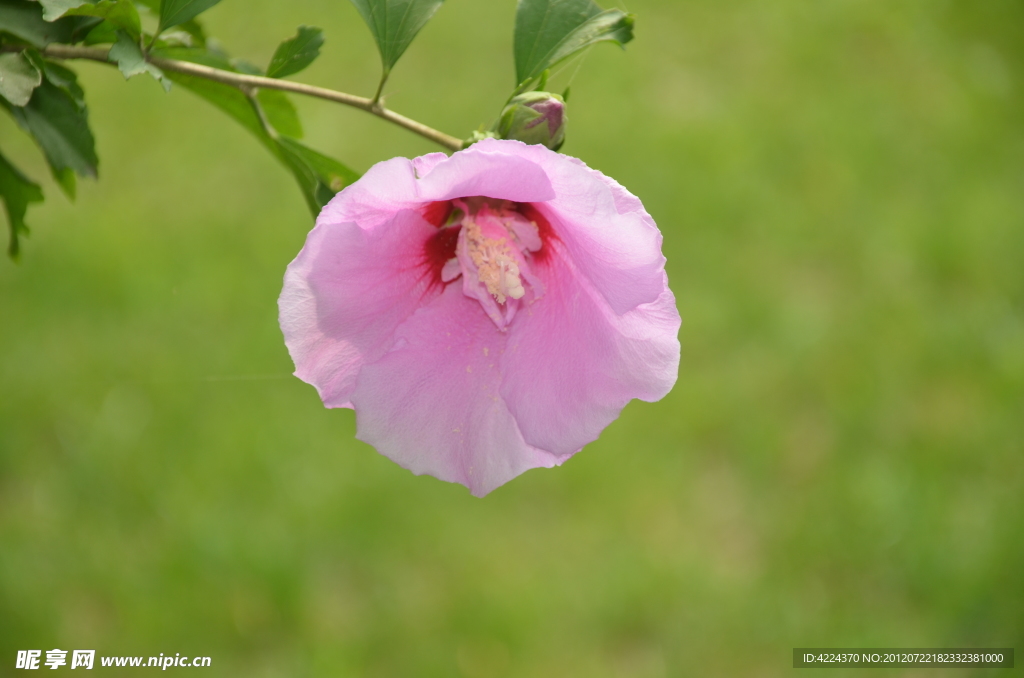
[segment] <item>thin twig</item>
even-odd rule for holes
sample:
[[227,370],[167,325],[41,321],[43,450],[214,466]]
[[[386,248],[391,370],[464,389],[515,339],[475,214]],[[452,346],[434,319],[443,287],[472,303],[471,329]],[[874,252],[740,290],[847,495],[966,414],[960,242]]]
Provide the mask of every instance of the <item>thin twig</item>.
[[[357,108],[377,116],[422,136],[452,151],[461,150],[463,141],[385,108],[371,99],[311,85],[273,78],[242,74],[184,61],[148,56],[147,61],[164,70],[199,77],[232,86],[245,91],[252,88],[274,89],[318,98]],[[102,48],[72,46],[52,44],[41,50],[45,56],[61,59],[85,59],[110,64],[108,57],[109,50]],[[1,51],[14,51],[13,46],[3,46]]]

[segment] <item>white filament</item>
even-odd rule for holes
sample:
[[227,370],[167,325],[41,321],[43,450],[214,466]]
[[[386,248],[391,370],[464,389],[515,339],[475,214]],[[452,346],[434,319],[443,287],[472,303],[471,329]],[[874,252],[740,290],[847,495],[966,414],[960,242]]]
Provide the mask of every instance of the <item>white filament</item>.
[[463,226],[466,230],[467,252],[477,268],[477,276],[498,303],[505,303],[506,298],[519,299],[523,297],[525,292],[520,275],[520,269],[511,246],[506,237],[491,238],[484,235],[479,225],[473,219],[467,219]]

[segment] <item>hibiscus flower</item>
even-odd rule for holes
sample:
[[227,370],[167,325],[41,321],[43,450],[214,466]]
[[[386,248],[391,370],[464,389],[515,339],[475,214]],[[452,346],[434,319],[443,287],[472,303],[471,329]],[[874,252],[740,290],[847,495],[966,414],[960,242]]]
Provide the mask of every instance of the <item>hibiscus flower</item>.
[[280,301],[280,322],[298,377],[316,387],[325,406],[355,409],[358,437],[410,471],[466,485],[474,495],[482,496],[530,468],[557,466],[594,440],[632,398],[655,402],[669,392],[678,374],[680,320],[664,269],[660,232],[638,199],[613,180],[572,157],[516,141],[487,139],[450,156],[438,152],[413,159],[397,158],[377,164],[325,206],[300,253],[288,268]]

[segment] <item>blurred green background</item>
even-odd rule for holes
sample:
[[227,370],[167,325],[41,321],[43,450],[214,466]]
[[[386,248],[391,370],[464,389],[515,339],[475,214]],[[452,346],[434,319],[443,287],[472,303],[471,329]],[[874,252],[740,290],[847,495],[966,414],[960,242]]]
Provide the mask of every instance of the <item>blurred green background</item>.
[[[641,198],[664,232],[669,275],[683,319],[680,381],[663,402],[631,404],[603,436],[560,469],[531,471],[480,501],[463,488],[407,473],[355,439],[352,412],[323,409],[313,388],[296,380],[275,319],[282,274],[312,223],[293,180],[245,131],[196,96],[96,64],[78,64],[97,138],[101,179],[81,183],[76,205],[62,198],[35,148],[6,115],[0,118],[4,152],[43,184],[49,201],[30,209],[22,263],[0,262],[0,675],[13,674],[16,649],[93,648],[100,655],[209,654],[208,676],[655,677],[693,675],[789,676],[792,647],[1024,647],[1024,6],[1015,0],[957,2],[938,0],[630,0],[638,37],[624,52],[603,44],[554,79],[573,86],[567,152],[614,177]],[[461,137],[497,114],[512,84],[512,0],[449,0],[398,64],[389,85],[389,107]],[[353,7],[342,0],[226,0],[205,15],[208,30],[233,54],[263,64],[300,23],[326,29],[324,55],[299,80],[357,93],[372,94],[379,69],[375,46]],[[362,170],[382,159],[437,150],[427,142],[361,112],[298,98],[309,144]],[[906,670],[906,675],[1020,675],[1017,670]]]

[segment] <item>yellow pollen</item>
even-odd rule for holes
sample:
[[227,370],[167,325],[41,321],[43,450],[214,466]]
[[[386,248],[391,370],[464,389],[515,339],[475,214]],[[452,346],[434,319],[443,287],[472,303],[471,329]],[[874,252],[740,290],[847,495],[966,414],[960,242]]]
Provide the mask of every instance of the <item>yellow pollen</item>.
[[465,225],[468,254],[476,266],[478,278],[486,287],[489,293],[500,303],[505,303],[507,297],[521,299],[525,293],[520,276],[520,269],[513,255],[513,250],[504,236],[496,239],[484,236],[479,226],[471,219]]

